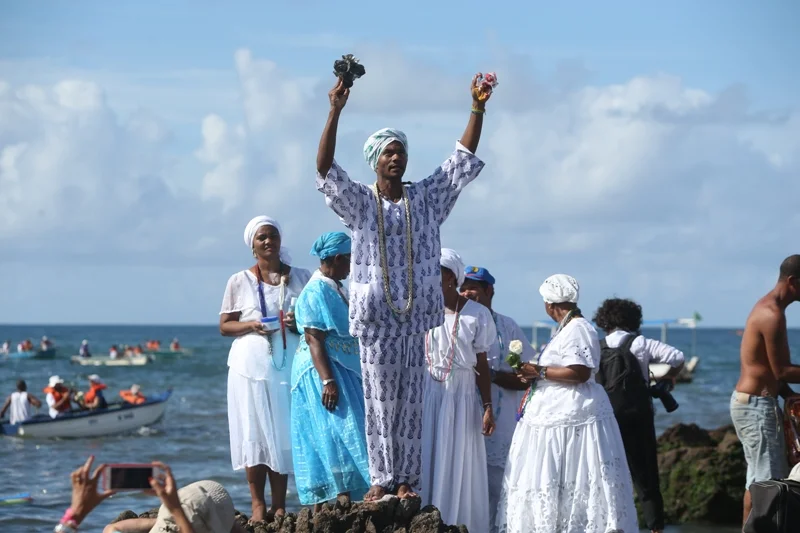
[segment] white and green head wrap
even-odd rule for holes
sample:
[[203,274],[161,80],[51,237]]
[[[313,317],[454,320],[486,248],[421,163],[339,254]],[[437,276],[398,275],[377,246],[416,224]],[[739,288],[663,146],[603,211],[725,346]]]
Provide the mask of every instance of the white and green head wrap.
[[385,128],[376,132],[369,137],[365,143],[364,148],[364,156],[366,161],[375,172],[378,159],[386,147],[391,143],[395,141],[400,142],[408,154],[408,143],[406,135],[402,131],[391,128]]

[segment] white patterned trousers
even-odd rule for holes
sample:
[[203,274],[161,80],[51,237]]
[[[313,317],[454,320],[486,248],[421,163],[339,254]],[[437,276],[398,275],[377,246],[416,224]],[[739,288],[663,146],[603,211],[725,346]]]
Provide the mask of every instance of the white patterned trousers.
[[410,336],[382,338],[359,338],[365,407],[365,423],[371,483],[393,491],[400,483],[406,483],[416,490],[419,489],[421,466],[422,411],[424,367],[424,334]]

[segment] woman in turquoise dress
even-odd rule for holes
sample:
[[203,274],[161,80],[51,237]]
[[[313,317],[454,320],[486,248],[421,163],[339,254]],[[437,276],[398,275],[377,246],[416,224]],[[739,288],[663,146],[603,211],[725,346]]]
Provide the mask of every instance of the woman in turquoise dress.
[[297,327],[302,336],[292,365],[292,437],[294,472],[300,502],[305,505],[314,504],[316,509],[325,502],[356,491],[369,489],[369,479],[364,420],[365,416],[358,341],[348,333],[348,298],[341,281],[349,276],[351,239],[341,231],[323,234],[314,244],[311,254],[320,258],[320,266],[298,297],[295,310]]

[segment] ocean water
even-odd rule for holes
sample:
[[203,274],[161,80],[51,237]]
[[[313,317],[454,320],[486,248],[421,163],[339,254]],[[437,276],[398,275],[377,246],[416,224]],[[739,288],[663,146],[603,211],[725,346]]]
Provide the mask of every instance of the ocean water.
[[[35,500],[30,505],[0,506],[0,531],[8,533],[50,531],[70,503],[70,473],[90,455],[96,455],[96,463],[163,461],[171,466],[180,485],[201,479],[212,479],[221,483],[229,490],[238,509],[249,513],[249,493],[243,472],[233,472],[230,463],[226,408],[226,362],[230,339],[222,338],[214,326],[0,326],[0,342],[9,338],[14,344],[24,338],[39,339],[44,334],[54,340],[59,351],[55,360],[0,362],[0,395],[4,396],[14,391],[16,379],[25,379],[31,392],[44,400],[41,390],[53,373],[86,389],[86,375],[97,372],[109,386],[109,398],[134,383],[141,384],[145,393],[174,388],[164,419],[160,423],[134,434],[93,439],[37,440],[0,437],[0,496],[29,491]],[[656,422],[659,431],[678,422],[693,422],[709,429],[730,423],[728,408],[729,397],[738,377],[738,352],[740,339],[732,329],[698,329],[696,351],[701,360],[692,383],[678,386],[674,394],[681,407],[669,415],[659,406]],[[69,360],[84,337],[89,339],[95,353],[105,352],[111,344],[137,344],[154,337],[165,342],[177,336],[184,347],[194,349],[191,356],[163,359],[145,367],[86,368],[71,364]],[[82,531],[98,531],[121,511],[131,509],[141,512],[157,505],[157,499],[137,494],[121,494],[107,500],[90,515]],[[673,533],[717,533],[737,531],[733,528],[684,525],[666,529]],[[669,342],[691,354],[691,331],[675,329],[669,332]],[[789,337],[793,355],[800,351],[800,331],[792,331]],[[290,485],[289,505],[295,509],[299,504]],[[660,339],[659,329],[643,333]],[[539,330],[539,340],[543,340],[549,333]]]

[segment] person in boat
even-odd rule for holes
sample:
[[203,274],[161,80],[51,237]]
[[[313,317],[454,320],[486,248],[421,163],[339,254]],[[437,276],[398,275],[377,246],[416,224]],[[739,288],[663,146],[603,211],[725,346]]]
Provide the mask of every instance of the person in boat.
[[49,410],[49,414],[52,419],[71,411],[71,392],[64,384],[63,380],[59,376],[55,375],[49,378],[49,382],[47,387],[42,390],[46,393],[46,400]]
[[136,357],[137,356],[143,355],[144,352],[142,347],[140,346],[142,345],[137,345],[137,346],[133,348],[133,353]]
[[462,295],[485,306],[490,310],[497,332],[487,355],[490,367],[493,411],[496,427],[494,432],[486,439],[487,465],[489,488],[490,531],[498,531],[495,524],[498,504],[502,488],[504,470],[514,432],[517,424],[516,413],[527,385],[521,381],[506,360],[512,341],[521,341],[522,347],[521,361],[531,361],[535,356],[535,351],[517,322],[510,317],[496,312],[493,307],[493,298],[495,294],[495,279],[486,267],[468,266],[464,269],[465,279],[460,289]]
[[10,424],[14,424],[26,421],[32,418],[31,406],[38,409],[42,404],[38,399],[27,391],[27,383],[23,380],[18,380],[16,386],[16,391],[9,396],[0,410],[0,420],[4,417],[6,413],[10,408],[9,419]]
[[[244,231],[244,242],[256,260],[256,265],[231,276],[227,283],[220,312],[220,331],[223,336],[234,337],[228,357],[227,405],[233,470],[245,469],[252,500],[252,522],[265,520],[268,514],[284,515],[288,476],[293,471],[291,432],[291,372],[294,354],[300,341],[292,305],[311,277],[310,271],[292,266],[288,251],[282,245],[284,235],[278,222],[268,216],[257,216],[249,222]],[[267,510],[264,494],[267,477],[271,486],[272,508]]]
[[33,349],[33,344],[31,340],[30,339],[26,339],[19,344],[18,343],[17,350],[19,352],[25,352],[32,351]]
[[520,405],[519,419],[509,452],[497,520],[498,528],[505,533],[520,533],[534,531],[562,531],[592,533],[619,531],[627,533],[639,531],[632,484],[623,443],[608,395],[594,377],[600,363],[601,350],[597,332],[578,307],[579,285],[573,277],[559,273],[546,279],[539,289],[548,316],[560,325],[535,363],[524,363],[518,374],[532,385]]
[[119,356],[119,352],[117,346],[118,345],[112,345],[109,351],[109,357],[112,359],[117,359]]
[[170,349],[172,352],[176,352],[181,351],[181,347],[179,342],[177,338],[174,338],[171,343],[170,345]]
[[127,358],[133,357],[134,356],[134,352],[132,347],[126,344],[123,348],[123,356]]
[[49,340],[47,336],[43,336],[40,343],[40,349],[41,351],[45,351],[49,350],[52,346],[52,342]]
[[[340,79],[329,93],[330,111],[319,143],[316,188],[325,195],[326,203],[352,232],[353,244],[350,289],[351,302],[350,333],[359,339],[366,409],[370,475],[372,486],[364,499],[377,500],[390,491],[403,498],[415,495],[412,488],[419,486],[421,469],[421,424],[423,397],[425,332],[443,324],[444,316],[439,261],[440,228],[452,210],[461,192],[483,169],[484,163],[474,155],[480,139],[486,102],[491,93],[482,91],[477,74],[471,84],[472,108],[467,126],[453,153],[431,176],[417,183],[404,184],[402,180],[408,161],[408,140],[403,132],[388,127],[370,135],[364,146],[364,156],[377,178],[373,187],[353,181],[334,159],[339,118],[351,92]],[[396,379],[385,380],[386,375],[397,375]]]
[[147,399],[145,395],[141,393],[141,387],[137,384],[133,384],[130,389],[126,390],[121,390],[119,394],[123,401],[130,404],[137,405],[145,403]]
[[487,354],[498,333],[490,311],[482,305],[461,295],[458,290],[464,279],[464,263],[454,249],[442,248],[440,258],[443,297],[445,309],[444,323],[427,333],[425,343],[427,370],[424,389],[425,396],[422,421],[422,472],[421,489],[424,505],[431,504],[438,508],[446,524],[465,524],[469,531],[488,532],[490,516],[485,438],[493,433],[495,426],[492,404],[491,379]]
[[348,297],[342,282],[349,275],[351,246],[351,238],[340,231],[321,235],[312,246],[311,254],[319,258],[320,266],[301,293],[296,303],[296,319],[301,338],[292,367],[292,437],[295,480],[301,505],[315,505],[315,513],[323,503],[341,496],[348,498],[356,491],[359,498],[369,487],[361,365],[357,340],[348,331]]
[[2,345],[0,349],[0,354],[7,355],[10,353],[11,346],[11,342],[10,340],[6,340]]
[[81,343],[81,345],[79,349],[79,356],[82,357],[86,358],[91,357],[91,351],[90,353],[89,343],[87,339],[84,339]]
[[662,342],[644,337],[639,333],[642,323],[642,307],[630,299],[612,298],[604,301],[594,315],[593,322],[606,333],[605,344],[610,349],[624,351],[623,356],[629,352],[636,358],[644,386],[638,402],[626,400],[625,404],[644,403],[638,410],[634,405],[616,406],[615,413],[626,452],[629,467],[647,527],[654,533],[664,531],[664,506],[659,484],[659,475],[657,457],[657,446],[652,399],[649,393],[650,374],[649,365],[653,363],[668,364],[671,368],[661,380],[667,381],[670,389],[674,387],[675,379],[684,366],[684,354],[679,350]]
[[107,387],[103,382],[99,375],[93,374],[88,377],[90,386],[89,390],[83,394],[83,407],[89,409],[103,409],[108,407],[108,404],[103,392]]
[[785,400],[797,394],[790,385],[800,383],[800,365],[792,364],[787,330],[786,311],[788,306],[800,300],[800,253],[786,258],[780,265],[777,283],[771,291],[757,301],[746,321],[740,349],[740,377],[730,399],[730,411],[737,435],[742,444],[747,465],[746,484],[743,505],[743,517],[746,522],[752,506],[749,488],[753,482],[785,478],[789,471],[782,415],[778,400],[779,395]]

